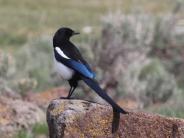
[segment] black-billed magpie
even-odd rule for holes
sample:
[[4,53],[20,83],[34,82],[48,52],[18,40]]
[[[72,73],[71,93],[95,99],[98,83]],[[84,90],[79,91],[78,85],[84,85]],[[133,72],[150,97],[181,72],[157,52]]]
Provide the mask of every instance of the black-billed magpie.
[[67,98],[70,98],[75,89],[78,85],[78,81],[82,80],[91,88],[101,97],[105,100],[112,106],[114,111],[125,114],[128,113],[118,105],[109,97],[105,91],[101,89],[98,83],[95,79],[95,74],[92,70],[89,65],[84,59],[75,45],[71,42],[70,43],[70,39],[73,35],[80,34],[76,32],[69,28],[59,28],[61,29],[57,30],[53,38],[54,58],[55,66],[57,71],[60,75],[60,76],[68,81],[70,85],[70,89]]

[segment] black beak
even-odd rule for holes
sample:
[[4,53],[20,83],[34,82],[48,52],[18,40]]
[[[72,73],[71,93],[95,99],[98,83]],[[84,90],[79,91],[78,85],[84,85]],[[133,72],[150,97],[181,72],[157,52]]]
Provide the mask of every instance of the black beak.
[[81,33],[78,32],[73,32],[72,35],[77,35]]

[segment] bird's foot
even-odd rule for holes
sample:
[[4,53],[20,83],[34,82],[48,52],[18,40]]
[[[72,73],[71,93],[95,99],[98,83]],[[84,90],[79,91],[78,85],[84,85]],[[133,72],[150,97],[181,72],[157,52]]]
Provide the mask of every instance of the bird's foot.
[[129,114],[131,112],[126,111],[124,112],[122,113],[124,114]]
[[58,99],[70,99],[70,97],[61,97]]
[[61,97],[58,99],[68,99],[69,100],[70,99],[71,100],[76,98],[68,97],[69,96],[65,97]]
[[120,113],[124,114],[130,114],[130,112],[125,110],[122,110],[124,111]]

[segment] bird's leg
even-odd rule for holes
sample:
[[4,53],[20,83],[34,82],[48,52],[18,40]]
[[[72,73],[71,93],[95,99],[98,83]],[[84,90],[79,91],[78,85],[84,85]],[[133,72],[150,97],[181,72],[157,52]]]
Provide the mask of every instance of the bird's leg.
[[76,87],[71,87],[71,88],[67,97],[69,99],[72,95]]
[[67,97],[60,97],[60,99],[69,99],[71,95],[73,87],[71,86]]
[[70,99],[71,96],[73,92],[73,88],[75,87],[71,86],[67,97],[65,98]]
[[77,81],[76,77],[74,76],[73,78],[69,80],[70,87],[71,87],[68,94],[67,99],[71,99],[70,98],[72,95],[74,91],[78,84]]

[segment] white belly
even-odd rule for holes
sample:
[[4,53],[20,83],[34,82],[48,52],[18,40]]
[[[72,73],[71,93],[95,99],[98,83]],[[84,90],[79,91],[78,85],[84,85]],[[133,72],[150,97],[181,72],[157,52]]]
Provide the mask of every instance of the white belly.
[[69,68],[63,64],[59,62],[54,59],[55,67],[56,70],[62,78],[67,80],[71,79],[74,73],[74,70],[73,70]]

